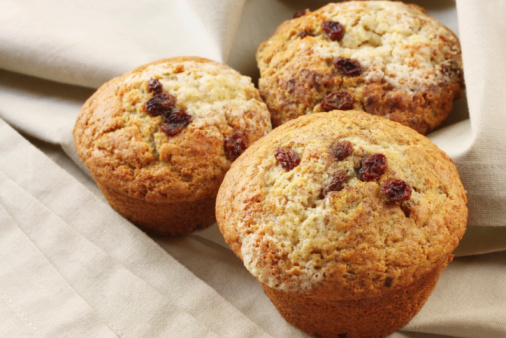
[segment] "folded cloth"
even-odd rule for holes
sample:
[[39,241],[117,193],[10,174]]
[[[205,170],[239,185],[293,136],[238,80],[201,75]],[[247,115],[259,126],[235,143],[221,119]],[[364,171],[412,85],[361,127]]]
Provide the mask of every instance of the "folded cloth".
[[[44,336],[54,336],[78,334],[93,336],[97,334],[140,337],[160,335],[191,336],[229,336],[239,332],[254,336],[266,336],[265,332],[224,299],[219,294],[164,251],[143,233],[129,223],[42,153],[31,145],[4,122],[0,121],[0,148],[3,159],[0,165],[0,216],[2,220],[0,253],[3,263],[0,280],[0,295],[2,312],[8,311],[10,316],[3,317],[22,321],[33,333]],[[18,325],[11,327],[3,319],[0,325],[0,336],[17,336]]]
[[[73,1],[50,0],[41,3],[25,0],[3,0],[0,4],[0,118],[0,213],[0,257],[4,263],[0,275],[0,336],[213,336],[255,336],[296,337],[305,335],[284,321],[240,262],[224,244],[216,226],[186,237],[170,238],[150,238],[111,210],[77,158],[73,147],[72,128],[81,105],[94,89],[112,77],[155,59],[179,55],[196,55],[227,63],[255,79],[258,75],[254,57],[256,47],[273,33],[277,25],[300,9],[321,7],[326,1],[221,0],[127,1]],[[459,35],[462,45],[467,97],[456,102],[455,111],[443,127],[430,134],[430,138],[451,156],[458,168],[468,193],[469,227],[456,253],[459,257],[445,270],[432,296],[419,314],[393,337],[481,336],[506,337],[506,211],[506,154],[501,129],[506,120],[500,109],[506,90],[501,81],[506,75],[506,47],[502,42],[506,2],[499,0],[481,2],[476,0],[435,2],[421,0],[416,2]]]

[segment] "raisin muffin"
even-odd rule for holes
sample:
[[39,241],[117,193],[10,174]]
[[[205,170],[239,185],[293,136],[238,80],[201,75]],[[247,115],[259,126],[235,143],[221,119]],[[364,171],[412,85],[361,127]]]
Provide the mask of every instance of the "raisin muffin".
[[265,292],[285,319],[307,333],[322,336],[372,337],[389,334],[405,325],[420,309],[432,291],[439,276],[452,257],[452,253],[464,234],[467,221],[466,195],[455,166],[448,156],[423,135],[396,122],[359,111],[334,111],[303,116],[282,125],[247,149],[232,166],[226,175],[218,194],[216,210],[218,225],[228,245],[263,286]]
[[445,120],[453,108],[453,100],[462,96],[464,88],[460,45],[456,36],[443,25],[427,15],[423,9],[415,5],[408,5],[401,2],[379,1],[351,1],[339,3],[331,3],[313,12],[305,11],[295,13],[295,18],[280,25],[274,35],[259,46],[256,56],[260,71],[259,90],[271,113],[273,126],[277,126],[293,118],[315,112],[323,112],[335,109],[344,110],[354,109],[385,117],[408,126],[423,134],[428,133]]
[[89,98],[82,108],[74,128],[74,136],[77,153],[89,169],[96,182],[112,207],[128,219],[147,231],[171,235],[183,234],[213,224],[216,194],[226,171],[234,160],[253,142],[271,131],[270,114],[250,79],[227,66],[207,59],[195,57],[176,57],[157,61],[140,67],[106,83]]

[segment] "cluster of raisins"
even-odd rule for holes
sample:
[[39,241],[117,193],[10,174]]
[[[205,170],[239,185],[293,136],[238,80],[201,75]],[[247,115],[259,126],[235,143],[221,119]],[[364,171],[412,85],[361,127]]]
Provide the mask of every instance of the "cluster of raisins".
[[[170,94],[162,92],[164,88],[158,79],[152,77],[147,84],[147,90],[154,95],[145,103],[145,110],[153,117],[162,116],[163,122],[160,128],[165,134],[172,137],[182,132],[191,122],[192,118],[187,112],[182,109],[176,108],[176,98]],[[227,156],[230,160],[234,160],[241,155],[247,147],[247,138],[242,132],[235,130],[225,138],[225,151]]]
[[[358,61],[346,58],[338,57],[333,63],[334,67],[342,74],[346,76],[351,76],[353,77],[361,75],[361,67]],[[323,32],[328,36],[330,40],[335,41],[341,41],[344,36],[345,32],[345,28],[340,22],[336,21],[327,20],[322,22],[321,27]],[[305,9],[304,11],[299,11],[294,14],[294,18],[300,17],[308,13]],[[303,31],[299,33],[298,32],[297,37],[303,38],[311,34],[307,31]]]
[[[326,112],[333,110],[348,110],[353,108],[353,104],[354,98],[352,94],[346,91],[337,91],[331,93],[325,97],[321,104],[321,109]],[[339,57],[333,61],[334,68],[338,70],[339,73],[345,76],[353,77],[360,76],[361,72],[361,67],[359,61],[347,58]],[[321,26],[322,30],[328,37],[331,41],[341,41],[345,33],[345,28],[340,22],[336,21],[327,20],[322,22]],[[313,34],[307,31],[301,31],[295,36],[302,39]],[[306,15],[309,12],[306,10],[295,12],[293,19]]]
[[[354,98],[352,94],[347,91],[342,90],[338,90],[327,95],[323,100],[321,104],[321,109],[326,112],[337,109],[338,110],[348,110],[353,108]],[[358,61],[346,58],[339,57],[333,61],[333,65],[342,75],[354,77],[361,75],[361,69],[360,65]]]
[[[365,182],[376,181],[383,175],[387,168],[388,164],[386,156],[380,153],[376,153],[369,156],[364,157],[361,162],[361,165],[357,172],[358,179]],[[412,192],[412,189],[410,185],[404,181],[399,179],[391,179],[382,184],[381,189],[388,199],[394,202],[399,202],[409,200]],[[332,178],[329,184],[323,188],[322,194],[325,195],[332,191],[341,191],[348,180],[348,178],[345,173],[339,170]],[[349,141],[341,141],[334,144],[331,149],[333,154],[337,161],[342,161],[353,153],[353,147]]]
[[[357,172],[358,179],[364,182],[376,181],[383,175],[387,168],[388,164],[386,156],[380,153],[365,156],[361,161],[361,165]],[[391,179],[382,184],[381,189],[388,199],[394,202],[400,202],[410,199],[412,189],[410,185],[404,181],[399,179]],[[279,165],[288,172],[300,164],[300,155],[295,151],[286,147],[278,147],[275,151],[274,155]],[[332,177],[330,181],[322,190],[322,197],[331,192],[341,191],[348,181],[348,177],[346,173],[342,171],[338,171]],[[354,149],[350,141],[337,141],[331,148],[331,153],[337,161],[341,161],[352,155]]]
[[[364,158],[362,161],[361,166],[358,172],[358,178],[363,181],[373,181],[378,179],[385,171],[387,167],[387,160],[385,155],[378,153]],[[399,179],[391,179],[382,184],[381,189],[388,199],[394,202],[399,202],[409,200],[412,192],[412,189],[410,185],[404,181]]]
[[[348,177],[346,173],[342,171],[338,171],[338,172],[334,174],[329,183],[322,190],[322,196],[324,196],[331,192],[335,192],[340,191],[344,188],[344,186],[348,181]],[[331,148],[331,152],[334,156],[337,161],[341,161],[352,155],[353,149],[351,142],[347,141],[337,141]]]
[[176,100],[174,96],[166,93],[162,93],[163,86],[158,79],[153,78],[148,81],[147,86],[147,91],[154,94],[146,103],[145,106],[146,111],[153,117],[162,116],[164,122],[161,127],[162,131],[169,136],[174,136],[182,132],[182,130],[190,124],[192,119],[190,115],[185,111],[176,107]]
[[[357,172],[358,179],[364,182],[376,181],[383,175],[388,166],[387,157],[383,154],[378,153],[363,157],[360,167]],[[412,190],[411,186],[405,181],[398,179],[391,179],[381,185],[381,189],[388,199],[394,202],[399,202],[409,200],[411,196]],[[285,147],[277,147],[274,153],[277,162],[285,171],[290,171],[300,164],[301,159],[299,154],[292,149]],[[321,194],[324,196],[331,192],[341,191],[349,179],[346,173],[342,171],[338,171],[332,177],[330,181],[322,190]],[[352,155],[353,149],[351,142],[347,141],[337,141],[331,148],[331,153],[337,161],[341,161]]]
[[[386,155],[378,153],[363,158],[357,173],[359,180],[366,182],[378,180],[380,176],[384,173],[388,165]],[[328,94],[323,100],[320,106],[323,111],[340,110],[348,110],[353,108],[354,96],[347,91],[339,90]],[[412,190],[408,183],[402,180],[396,179],[385,182],[381,187],[382,190],[389,199],[396,202],[407,200],[410,198]],[[344,76],[355,77],[361,75],[361,66],[359,62],[348,58],[339,57],[333,61],[333,66],[338,72]],[[287,171],[291,170],[300,163],[300,158],[298,154],[289,148],[277,148],[275,155],[280,165]],[[345,28],[340,22],[327,20],[322,22],[321,26],[322,30],[328,37],[331,41],[341,41],[345,33]],[[339,171],[331,179],[329,184],[323,189],[322,194],[325,195],[330,192],[342,190],[348,179],[346,173]],[[341,161],[351,155],[353,151],[352,144],[348,141],[337,142],[331,149],[337,161]],[[294,19],[307,14],[307,10],[295,12]],[[311,34],[305,30],[297,34],[297,37],[304,38]]]
[[[362,161],[360,169],[358,171],[358,178],[364,182],[377,180],[385,171],[388,165],[386,155],[379,153],[365,157]],[[411,186],[405,181],[398,179],[393,179],[387,181],[381,185],[381,189],[388,199],[394,202],[400,202],[410,199],[412,190]]]

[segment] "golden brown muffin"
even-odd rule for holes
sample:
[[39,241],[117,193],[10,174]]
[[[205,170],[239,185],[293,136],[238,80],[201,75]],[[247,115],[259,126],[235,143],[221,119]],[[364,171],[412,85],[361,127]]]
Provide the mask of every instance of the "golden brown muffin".
[[161,234],[182,234],[213,224],[215,198],[222,180],[231,163],[253,142],[271,130],[269,113],[250,79],[227,66],[210,60],[194,57],[177,57],[149,63],[104,84],[85,103],[78,117],[74,130],[75,145],[79,155],[89,169],[101,190],[114,209],[145,230]]
[[316,113],[287,122],[258,141],[242,154],[227,173],[218,194],[216,209],[218,224],[228,245],[263,286],[265,292],[285,319],[307,333],[328,337],[372,337],[386,335],[404,326],[419,311],[432,291],[441,272],[452,258],[452,253],[464,233],[467,220],[466,195],[455,166],[449,157],[428,139],[415,131],[390,120],[358,111],[334,111],[326,113]]
[[353,109],[383,116],[408,126],[425,135],[445,120],[453,108],[453,100],[462,96],[464,87],[460,45],[456,36],[443,25],[427,15],[423,9],[415,5],[407,5],[401,2],[379,1],[351,1],[339,3],[331,3],[313,12],[297,13],[297,18],[287,21],[280,25],[273,36],[259,46],[256,57],[260,71],[259,88],[261,95],[271,111],[273,126],[278,126],[287,121],[302,115],[336,109],[343,110]]

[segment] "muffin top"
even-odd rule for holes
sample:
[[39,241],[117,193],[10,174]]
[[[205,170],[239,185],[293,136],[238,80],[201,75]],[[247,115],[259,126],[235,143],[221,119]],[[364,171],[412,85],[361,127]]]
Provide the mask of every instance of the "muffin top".
[[232,161],[255,140],[268,133],[271,129],[269,112],[250,79],[227,66],[210,60],[194,57],[180,57],[160,60],[140,67],[108,82],[98,89],[85,103],[78,117],[74,130],[75,144],[79,155],[96,179],[114,189],[131,197],[153,201],[176,202],[200,200],[216,194],[222,180]]
[[437,264],[445,264],[464,233],[467,220],[466,195],[455,166],[448,156],[428,139],[415,131],[396,122],[357,111],[333,111],[326,113],[317,113],[292,120],[277,128],[246,150],[232,166],[224,180],[217,197],[217,221],[227,243],[248,269],[259,281],[274,289],[291,292],[310,292],[314,295],[339,294],[344,298],[378,295],[390,289],[404,287],[431,272]]
[[257,60],[261,77],[259,81],[260,92],[272,113],[273,126],[277,126],[298,116],[320,111],[356,109],[383,116],[399,122],[425,134],[441,123],[452,110],[454,99],[462,95],[464,86],[462,72],[461,50],[457,37],[443,25],[427,15],[423,9],[415,5],[408,5],[401,2],[381,1],[352,1],[337,3],[331,3],[313,12],[299,12],[297,17],[280,25],[274,35],[258,47]]

